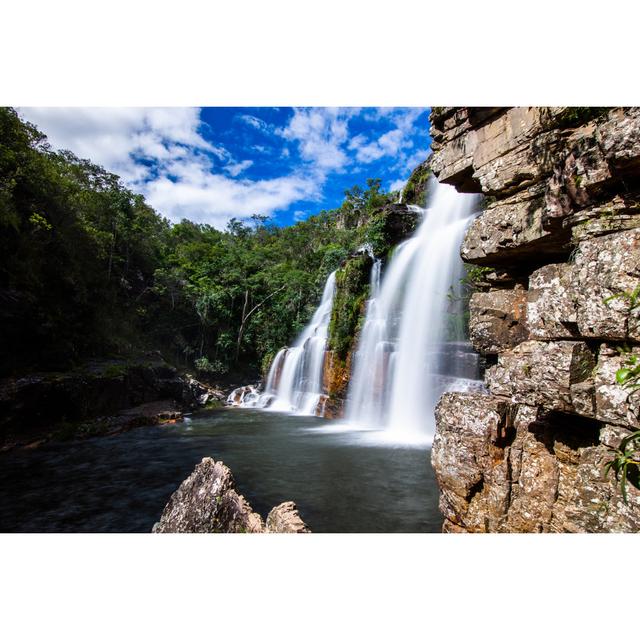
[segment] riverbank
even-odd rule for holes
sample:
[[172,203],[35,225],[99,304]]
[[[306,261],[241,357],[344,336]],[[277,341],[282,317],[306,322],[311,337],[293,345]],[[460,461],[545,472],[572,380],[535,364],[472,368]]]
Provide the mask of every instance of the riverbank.
[[225,397],[224,391],[202,383],[189,374],[179,371],[165,362],[156,352],[133,359],[107,359],[90,361],[69,371],[38,373],[0,380],[0,452],[17,447],[35,447],[51,440],[67,440],[120,433],[136,427],[160,424],[181,420],[184,412],[210,405],[222,404]]

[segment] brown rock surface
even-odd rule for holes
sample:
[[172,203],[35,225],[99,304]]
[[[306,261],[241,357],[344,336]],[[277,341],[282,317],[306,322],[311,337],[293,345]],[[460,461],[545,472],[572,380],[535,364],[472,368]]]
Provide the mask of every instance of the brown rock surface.
[[300,518],[294,503],[286,502],[276,507],[271,512],[266,526],[260,515],[254,512],[243,496],[237,493],[232,473],[222,462],[217,462],[210,458],[203,458],[191,474],[172,495],[164,509],[160,521],[153,526],[153,533],[256,533],[277,532],[294,533],[310,532]]
[[267,517],[266,522],[266,528],[268,533],[310,533],[310,531],[301,518],[294,502],[288,501],[281,504],[273,508]]
[[441,491],[441,509],[445,517],[444,532],[542,532],[637,531],[640,527],[640,492],[630,485],[628,505],[624,503],[613,476],[605,479],[603,468],[610,455],[606,445],[620,440],[629,430],[556,414],[540,419],[534,407],[519,405],[476,394],[447,393],[441,399],[436,410],[437,428],[433,446],[432,463]]
[[463,260],[493,268],[494,278],[483,281],[484,291],[471,298],[469,333],[475,347],[498,361],[484,373],[490,395],[445,394],[437,407],[433,463],[441,490],[441,509],[446,518],[443,531],[640,531],[640,493],[631,486],[627,505],[613,477],[604,478],[604,468],[623,436],[640,427],[640,394],[615,379],[620,368],[632,366],[630,355],[640,356],[640,125],[640,108],[446,108],[434,110],[431,117],[434,156],[431,165],[435,176],[462,191],[485,194],[485,211],[470,224],[460,250]]
[[483,354],[496,354],[506,349],[514,346],[527,339],[528,334],[525,320],[527,295],[525,291],[519,290],[497,290],[497,291],[474,293],[470,299],[469,308],[470,312],[469,329],[470,339],[475,349]]
[[497,396],[508,398],[515,402],[541,407],[548,411],[556,411],[576,412],[575,401],[577,396],[584,393],[583,387],[574,388],[580,384],[589,381],[595,366],[595,358],[586,343],[570,341],[544,342],[540,341],[527,341],[500,355],[497,364],[486,371],[486,382],[491,393]]

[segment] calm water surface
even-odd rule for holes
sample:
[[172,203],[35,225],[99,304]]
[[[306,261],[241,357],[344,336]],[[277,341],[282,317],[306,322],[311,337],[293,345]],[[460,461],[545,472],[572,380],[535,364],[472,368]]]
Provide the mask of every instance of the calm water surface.
[[438,494],[429,458],[429,449],[384,444],[370,432],[353,432],[325,420],[249,410],[221,409],[196,413],[190,421],[167,426],[140,428],[120,435],[68,443],[50,443],[33,450],[12,451],[0,455],[0,532],[149,532],[171,494],[205,455],[223,461],[232,469],[239,491],[263,517],[279,502],[294,499],[303,518],[314,532],[439,532],[442,522],[437,506]]

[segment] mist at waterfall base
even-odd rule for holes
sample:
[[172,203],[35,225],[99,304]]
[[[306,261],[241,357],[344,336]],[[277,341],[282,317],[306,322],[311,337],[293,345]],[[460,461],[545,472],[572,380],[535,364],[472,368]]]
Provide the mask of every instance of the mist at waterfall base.
[[[396,247],[381,280],[382,262],[374,256],[365,319],[354,355],[344,420],[327,422],[326,431],[349,431],[359,435],[358,440],[372,443],[430,446],[434,432],[434,408],[444,391],[480,389],[478,357],[466,340],[461,298],[464,268],[459,251],[466,227],[474,216],[476,196],[458,193],[453,187],[439,183],[431,177],[427,208],[406,205],[408,209],[424,217],[413,236]],[[230,397],[230,403],[248,407],[306,415],[322,415],[323,389],[323,367],[335,287],[335,272],[327,280],[319,307],[292,347],[283,349],[275,356],[262,394],[250,386]]]
[[444,391],[478,389],[483,386],[478,380],[478,357],[466,341],[461,302],[464,266],[458,253],[467,226],[474,215],[476,196],[458,193],[453,187],[438,183],[432,178],[429,187],[430,198],[421,224],[412,237],[397,247],[379,287],[373,286],[353,365],[346,406],[346,422],[354,427],[380,429],[384,438],[393,441],[429,445],[433,439],[435,405]]

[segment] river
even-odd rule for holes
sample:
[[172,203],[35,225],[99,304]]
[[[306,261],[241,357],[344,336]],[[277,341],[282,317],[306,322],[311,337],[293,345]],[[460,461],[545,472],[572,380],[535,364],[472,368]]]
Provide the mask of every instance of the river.
[[394,445],[378,438],[376,433],[355,431],[323,419],[244,409],[221,409],[199,412],[181,423],[155,427],[139,428],[120,435],[69,442],[51,442],[34,449],[13,450],[0,455],[0,532],[149,532],[171,494],[205,455],[223,461],[232,469],[239,491],[263,517],[279,502],[294,499],[305,522],[315,532],[439,532],[443,520],[437,508],[438,491],[430,464],[428,449]]

